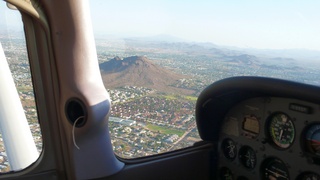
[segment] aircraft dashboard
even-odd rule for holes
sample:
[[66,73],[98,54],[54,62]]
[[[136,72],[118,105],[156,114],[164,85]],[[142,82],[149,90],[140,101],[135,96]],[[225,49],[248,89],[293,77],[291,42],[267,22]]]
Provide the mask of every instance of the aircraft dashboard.
[[320,179],[320,94],[320,88],[318,87],[282,80],[268,78],[254,77],[235,77],[216,82],[204,90],[200,95],[197,103],[196,112],[196,117],[199,133],[202,139],[206,141],[212,141],[215,145],[215,149],[213,157],[213,163],[215,168],[215,172],[214,176],[218,179],[234,179],[238,180],[249,179]]
[[319,105],[307,102],[289,98],[267,97],[259,97],[246,100],[237,104],[228,112],[222,125],[218,148],[219,154],[219,175],[221,179],[231,179],[234,177],[245,179],[297,179],[320,179],[318,172],[320,163],[320,116]]

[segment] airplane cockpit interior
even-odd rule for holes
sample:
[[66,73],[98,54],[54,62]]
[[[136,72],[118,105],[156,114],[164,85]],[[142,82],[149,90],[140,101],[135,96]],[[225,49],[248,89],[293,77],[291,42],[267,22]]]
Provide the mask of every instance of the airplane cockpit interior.
[[208,87],[200,96],[197,103],[197,123],[201,137],[205,140],[215,142],[216,148],[215,158],[217,171],[215,177],[222,179],[231,179],[235,176],[239,179],[319,179],[320,177],[317,173],[319,168],[318,134],[319,122],[317,120],[319,107],[317,98],[319,89],[318,87],[299,84],[287,81],[266,78],[246,77],[238,77],[217,82]]
[[0,5],[0,179],[108,179],[112,180],[133,179],[172,179],[263,180],[320,180],[320,35],[319,11],[320,1],[259,1],[249,0],[211,1],[203,0],[199,1],[93,0],[5,0]]

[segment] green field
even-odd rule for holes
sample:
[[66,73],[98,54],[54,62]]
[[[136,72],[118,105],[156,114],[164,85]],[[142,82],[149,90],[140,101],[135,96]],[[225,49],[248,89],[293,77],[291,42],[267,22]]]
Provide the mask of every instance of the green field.
[[173,95],[164,95],[163,97],[168,100],[173,100],[178,99],[177,96]]
[[196,101],[197,99],[197,97],[193,96],[186,96],[172,95],[164,95],[163,97],[167,99],[168,100],[183,99],[185,99],[189,101]]
[[192,101],[197,101],[197,97],[193,96],[185,96],[185,99]]
[[184,133],[184,131],[183,130],[179,130],[177,129],[171,128],[160,126],[155,125],[151,124],[147,124],[146,128],[147,127],[150,130],[155,132],[159,132],[158,131],[163,134],[177,134],[180,138]]

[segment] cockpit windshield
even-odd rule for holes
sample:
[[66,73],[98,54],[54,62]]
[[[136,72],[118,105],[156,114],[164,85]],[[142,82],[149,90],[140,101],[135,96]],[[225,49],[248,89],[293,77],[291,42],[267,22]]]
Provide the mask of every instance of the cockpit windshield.
[[249,1],[157,1],[116,1],[94,0],[90,2],[92,19],[100,68],[104,83],[110,94],[113,102],[110,124],[110,131],[114,136],[113,142],[115,152],[119,155],[126,158],[139,157],[164,152],[189,146],[200,139],[196,131],[194,112],[195,102],[200,92],[211,83],[228,77],[239,76],[256,76],[269,77],[290,80],[320,86],[320,36],[317,35],[320,30],[320,14],[318,10],[320,2],[316,1]]

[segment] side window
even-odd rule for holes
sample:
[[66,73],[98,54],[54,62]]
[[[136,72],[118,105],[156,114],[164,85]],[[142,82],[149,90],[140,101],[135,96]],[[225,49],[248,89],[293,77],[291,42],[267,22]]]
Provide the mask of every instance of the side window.
[[[130,5],[120,7],[118,3],[114,4],[110,1],[91,1],[91,10],[98,56],[101,73],[105,86],[110,94],[112,102],[111,116],[109,119],[109,130],[111,135],[114,152],[119,156],[123,158],[134,158],[148,156],[184,148],[189,147],[200,140],[197,130],[195,119],[195,104],[199,93],[203,86],[193,79],[182,60],[190,61],[192,55],[187,54],[190,52],[182,53],[165,45],[171,41],[169,39],[167,43],[165,39],[170,37],[154,37],[154,39],[142,38],[136,38],[134,34],[126,34],[125,21],[121,22],[122,18],[132,18],[132,21],[140,20],[133,27],[137,33],[148,37],[148,33],[144,35],[144,26],[152,21],[147,17],[151,10],[145,11],[128,8]],[[123,27],[123,32],[115,32],[112,26],[119,26]],[[151,4],[149,8],[155,8]],[[134,24],[126,24],[130,26]]]
[[17,10],[9,10],[4,2],[0,2],[0,41],[1,45],[0,52],[0,82],[1,86],[0,93],[0,172],[6,172],[23,170],[37,160],[42,150],[42,138],[37,115],[37,111],[31,75],[22,23],[21,16]]

